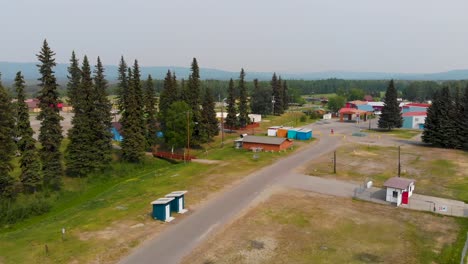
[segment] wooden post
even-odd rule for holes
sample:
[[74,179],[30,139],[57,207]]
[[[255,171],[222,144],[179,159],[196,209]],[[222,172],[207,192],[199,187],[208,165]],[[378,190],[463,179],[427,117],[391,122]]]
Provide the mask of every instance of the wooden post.
[[401,154],[400,149],[401,146],[398,146],[398,177],[402,176],[401,175],[401,165],[400,158]]
[[334,174],[336,174],[336,149],[334,152],[334,159],[333,157],[334,165]]

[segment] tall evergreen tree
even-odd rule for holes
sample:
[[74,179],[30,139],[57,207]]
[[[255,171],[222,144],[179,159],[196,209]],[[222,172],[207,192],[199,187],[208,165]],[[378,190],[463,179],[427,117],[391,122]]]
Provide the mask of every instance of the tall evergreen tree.
[[214,136],[218,135],[219,131],[218,125],[218,121],[216,117],[215,106],[215,102],[210,88],[206,88],[205,93],[202,104],[202,124],[203,124],[207,134],[208,140],[209,142]]
[[238,87],[239,93],[239,106],[238,104],[239,114],[238,121],[240,127],[244,127],[250,123],[250,119],[248,115],[247,88],[245,82],[245,73],[243,68],[242,68],[240,73],[239,84],[239,89]]
[[14,154],[15,148],[15,144],[13,139],[14,133],[14,115],[12,106],[10,98],[6,90],[3,86],[0,79],[0,144],[1,148],[0,155],[0,198],[12,198],[15,194],[14,190],[15,180],[10,174],[10,173],[13,168],[11,161]]
[[159,104],[159,118],[161,122],[161,125],[164,131],[165,127],[165,123],[166,119],[165,119],[167,111],[172,103],[173,103],[179,100],[178,95],[177,86],[175,73],[173,74],[172,75],[170,70],[168,70],[168,71],[165,78],[163,82],[163,89],[160,95]]
[[68,101],[71,105],[75,104],[74,100],[79,97],[78,91],[81,80],[81,72],[78,59],[77,59],[74,51],[73,50],[72,55],[70,61],[70,65],[68,68],[68,74],[67,79],[68,77],[67,89]]
[[460,121],[464,119],[463,114],[464,110],[463,101],[463,95],[461,90],[458,85],[455,90],[453,103],[453,107],[451,108],[450,119],[453,129],[453,133],[452,142],[453,148],[462,149],[464,140],[463,131],[464,130],[463,123]]
[[460,126],[462,127],[460,135],[462,149],[467,150],[468,150],[468,86],[464,89],[464,93],[461,105],[462,105],[460,110],[461,114]]
[[21,153],[20,163],[21,171],[20,179],[24,190],[27,192],[35,192],[40,184],[42,180],[40,176],[40,161],[35,144],[36,142],[33,137],[33,131],[30,124],[28,108],[27,104],[25,103],[24,78],[20,72],[17,72],[15,80],[15,86],[17,94],[18,103],[17,104],[17,112],[16,137],[21,139],[18,142],[18,148]]
[[96,149],[95,156],[96,164],[95,168],[100,169],[104,168],[112,161],[112,137],[111,128],[112,116],[111,112],[112,106],[109,100],[107,91],[108,83],[105,77],[105,70],[99,57],[97,59],[97,64],[95,67],[93,80],[94,80],[93,92],[91,97],[94,104],[94,109],[91,111],[90,116],[91,124],[94,124],[93,135],[95,143],[94,145]]
[[122,120],[122,134],[123,138],[122,145],[122,158],[127,161],[132,162],[140,162],[144,155],[144,134],[141,127],[142,121],[142,115],[141,108],[139,105],[137,93],[135,91],[134,87],[135,81],[132,70],[129,67],[127,75],[130,81],[129,82],[128,89],[123,100],[125,108],[123,109]]
[[157,110],[156,106],[157,102],[154,86],[153,80],[150,74],[145,83],[144,89],[145,107],[145,114],[147,127],[146,140],[148,149],[152,147],[157,143]]
[[233,83],[232,77],[229,82],[228,92],[227,103],[227,115],[225,121],[226,126],[230,128],[236,128],[238,125],[237,113],[236,106],[234,82]]
[[258,114],[265,115],[271,114],[272,110],[272,105],[271,101],[272,97],[272,91],[270,87],[260,87],[258,80],[259,79],[254,79],[254,87],[253,92],[251,98],[251,105],[252,113]]
[[199,68],[196,58],[193,59],[191,66],[191,74],[190,74],[187,86],[187,92],[188,104],[191,106],[194,125],[194,129],[192,135],[192,137],[190,141],[191,145],[197,145],[203,142],[206,137],[203,130],[201,126],[200,97],[201,98],[200,94],[201,86]]
[[167,128],[165,136],[169,145],[177,148],[182,147],[186,147],[188,143],[189,137],[194,128],[194,124],[191,113],[191,108],[186,102],[182,101],[177,101],[170,105],[167,114]]
[[439,147],[454,148],[456,140],[456,128],[452,120],[454,113],[453,113],[455,106],[448,87],[444,86],[440,92],[436,92],[432,105],[428,108],[427,115],[425,122],[425,126],[422,137],[423,142],[429,143],[435,146]]
[[275,72],[272,77],[271,84],[272,90],[272,94],[274,102],[273,111],[274,115],[280,115],[284,113],[283,105],[283,101],[282,97],[283,95],[281,87],[281,82],[277,77]]
[[128,90],[129,82],[129,77],[127,76],[128,70],[128,69],[127,65],[122,55],[119,63],[118,72],[118,82],[119,80],[117,87],[117,101],[119,108],[120,112],[122,112],[125,108],[125,102],[124,100],[126,96]]
[[[136,106],[136,111],[137,117],[140,122],[140,129],[143,137],[146,138],[146,131],[147,129],[145,120],[144,115],[144,106],[143,91],[141,81],[141,74],[139,65],[137,60],[134,61],[132,80],[133,90],[135,94],[137,103]],[[146,145],[147,145],[145,141],[142,141],[141,144],[142,144],[141,149],[145,149]]]
[[288,110],[289,106],[289,99],[288,86],[286,81],[283,81],[282,84],[282,91],[283,95],[282,96],[283,104],[283,108],[284,110]]
[[384,106],[382,109],[382,113],[379,118],[378,125],[379,128],[384,128],[390,130],[394,128],[400,128],[403,123],[401,112],[397,98],[397,91],[394,85],[394,81],[391,80],[388,87],[385,95]]
[[41,122],[39,141],[41,144],[40,155],[42,163],[42,171],[44,186],[57,190],[61,189],[62,183],[63,170],[62,163],[62,155],[60,151],[60,147],[63,137],[60,122],[62,118],[59,113],[58,102],[59,95],[57,90],[58,86],[53,69],[56,65],[54,57],[55,53],[50,48],[46,40],[44,40],[43,45],[40,52],[37,56],[40,63],[38,66],[40,74],[39,85],[41,87],[38,98],[41,111],[37,117]]
[[99,152],[96,145],[94,134],[99,125],[94,123],[95,120],[91,120],[91,113],[95,111],[94,107],[96,102],[93,101],[94,92],[93,81],[91,75],[91,68],[87,56],[84,56],[81,71],[81,81],[79,86],[76,91],[76,97],[73,101],[74,116],[71,122],[73,126],[69,131],[68,136],[70,142],[67,147],[65,159],[67,167],[68,174],[74,176],[85,176],[91,172],[97,167],[98,161],[95,154]]

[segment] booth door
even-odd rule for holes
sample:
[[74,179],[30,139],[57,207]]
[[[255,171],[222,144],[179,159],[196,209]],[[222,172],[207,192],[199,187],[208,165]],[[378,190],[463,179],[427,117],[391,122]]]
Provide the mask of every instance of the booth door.
[[170,205],[166,205],[165,208],[165,215],[166,213],[165,217],[167,220],[170,216]]
[[405,190],[402,194],[402,204],[408,204],[408,199],[409,201],[408,194],[410,194],[406,191]]
[[178,202],[178,208],[179,206],[178,210],[179,212],[183,210],[183,198],[180,198]]

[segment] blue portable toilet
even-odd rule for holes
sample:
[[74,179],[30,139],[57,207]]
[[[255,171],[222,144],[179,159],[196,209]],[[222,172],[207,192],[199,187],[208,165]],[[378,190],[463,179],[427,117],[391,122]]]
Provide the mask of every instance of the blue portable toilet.
[[185,209],[185,201],[184,197],[186,192],[187,194],[187,191],[174,191],[164,197],[173,198],[173,199],[170,203],[170,207],[171,211],[183,214],[189,210]]
[[312,130],[310,129],[302,129],[298,131],[297,130],[296,138],[299,140],[308,140],[312,138]]
[[301,129],[293,128],[291,129],[289,129],[287,133],[287,138],[290,139],[296,139],[297,135],[297,131]]
[[155,219],[167,222],[173,221],[174,217],[171,217],[170,208],[170,204],[173,199],[174,201],[174,198],[169,198],[165,197],[167,198],[160,198],[152,202],[151,203],[151,204],[153,208],[152,217]]

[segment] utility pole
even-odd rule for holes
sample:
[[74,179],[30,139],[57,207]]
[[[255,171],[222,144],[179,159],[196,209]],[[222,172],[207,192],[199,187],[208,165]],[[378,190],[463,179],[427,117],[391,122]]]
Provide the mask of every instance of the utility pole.
[[371,130],[371,120],[370,115],[368,119],[369,123],[369,130]]
[[187,111],[187,159],[191,158],[190,157],[190,136],[189,121],[190,113],[191,112]]
[[401,146],[398,146],[398,177],[402,176],[401,175],[401,165],[400,158],[401,154],[400,149]]
[[219,100],[221,103],[221,147],[224,147],[224,98],[221,102],[220,94],[219,96]]
[[334,164],[334,174],[336,174],[336,149],[334,152],[334,156],[333,160]]

